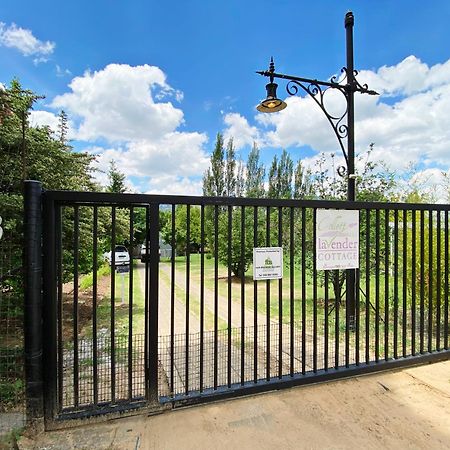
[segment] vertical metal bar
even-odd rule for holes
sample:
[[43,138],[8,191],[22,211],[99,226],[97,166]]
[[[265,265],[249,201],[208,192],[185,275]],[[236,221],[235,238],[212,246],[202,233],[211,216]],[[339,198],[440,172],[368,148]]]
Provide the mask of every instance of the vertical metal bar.
[[93,243],[93,306],[92,304],[93,312],[92,320],[93,346],[93,390],[94,404],[98,404],[98,351],[97,328],[97,318],[98,296],[98,281],[97,277],[98,267],[98,206],[93,206],[93,233],[92,237]]
[[112,213],[111,244],[111,279],[110,322],[111,350],[110,349],[111,367],[111,401],[114,402],[115,400],[116,370],[115,359],[115,273],[116,269],[115,260],[116,232],[116,207],[113,205],[111,215]]
[[397,359],[398,357],[398,317],[399,295],[398,293],[399,287],[398,281],[399,277],[399,244],[398,221],[398,210],[395,210],[394,213],[394,325],[393,348],[394,358]]
[[[176,205],[173,203],[171,210],[171,271],[170,302],[170,375],[170,391],[173,396],[174,394],[175,359],[175,345],[174,341],[175,337],[175,294],[176,272],[175,264],[176,264],[175,256],[176,248],[176,240],[175,236],[176,230]],[[147,252],[149,252],[148,248]]]
[[424,306],[425,284],[425,225],[424,210],[421,210],[420,213],[420,273],[420,335],[420,353],[423,354],[424,352]]
[[375,361],[379,363],[379,350],[380,338],[379,334],[380,314],[380,252],[380,211],[378,208],[375,212],[375,262],[376,266],[375,275]]
[[146,229],[145,233],[146,239],[145,243],[146,247],[145,258],[145,319],[144,330],[145,334],[144,351],[145,377],[145,396],[148,400],[150,396],[149,376],[150,372],[149,361],[150,360],[149,355],[150,336],[149,327],[150,317],[149,319],[150,311],[149,299],[150,297],[150,264],[149,266],[150,258],[150,243],[149,239],[150,235],[150,210],[147,205],[145,209],[146,213]]
[[[254,313],[254,343],[253,354],[254,358],[253,363],[254,374],[253,375],[254,381],[256,384],[258,377],[258,286],[257,281],[254,280],[253,285],[253,291],[254,307],[253,305]],[[258,208],[256,205],[253,209],[253,240],[254,248],[258,248]]]
[[[317,345],[318,334],[317,331],[317,280],[316,257],[316,221],[317,211],[315,207],[313,210],[313,237],[312,241],[313,247],[313,275],[312,273],[313,281],[313,372],[316,373],[317,371],[317,352],[318,354]],[[346,364],[348,368],[348,321],[347,323],[347,335],[346,358]]]
[[133,253],[134,231],[133,223],[134,219],[134,208],[130,206],[129,215],[130,213],[129,229],[130,257],[129,280],[128,310],[128,397],[130,400],[133,396]]
[[444,307],[444,348],[448,350],[449,313],[449,302],[448,298],[449,294],[449,229],[449,217],[448,211],[445,211],[445,221],[444,244],[444,249],[445,253],[444,262],[445,266],[444,271],[445,282],[444,291],[445,298]]
[[241,275],[240,273],[241,291],[241,356],[241,385],[244,385],[245,377],[245,310],[245,274],[244,270],[245,266],[245,247],[246,243],[245,238],[245,208],[243,205],[241,208],[241,226],[240,241],[241,239],[240,257]]
[[205,251],[205,205],[202,203],[200,211],[200,245],[201,249],[200,264],[200,392],[203,392],[204,376],[204,327],[205,305],[205,257],[204,259]]
[[390,262],[390,238],[389,215],[389,210],[385,210],[385,221],[384,225],[385,241],[384,245],[385,247],[385,287],[384,298],[385,296],[384,304],[385,308],[384,323],[384,345],[385,349],[384,356],[386,361],[389,359],[390,331],[389,303],[390,267],[389,260]]
[[365,359],[367,365],[370,360],[370,317],[371,297],[370,290],[371,282],[370,284],[371,270],[371,255],[370,251],[371,247],[371,217],[370,210],[366,209],[366,242],[365,248],[366,258],[365,262],[366,268],[365,267],[366,277],[365,290],[366,290],[365,313]]
[[[53,419],[56,412],[62,410],[62,394],[58,400],[59,379],[62,375],[55,376],[59,368],[59,357],[62,353],[62,347],[57,349],[57,339],[63,335],[58,333],[58,329],[63,327],[57,321],[60,308],[57,304],[59,292],[57,292],[57,282],[62,291],[62,277],[58,279],[56,268],[57,260],[62,251],[60,244],[61,240],[60,229],[60,206],[43,195],[33,200],[39,203],[39,210],[43,198],[43,254],[40,250],[36,260],[33,254],[33,248],[36,244],[41,242],[41,224],[41,212],[37,212],[38,218],[33,214],[36,204],[27,205],[27,189],[34,189],[25,182],[25,210],[30,209],[25,215],[25,223],[26,237],[25,244],[27,277],[25,283],[26,291],[32,287],[37,280],[39,284],[39,295],[42,280],[43,280],[43,292],[42,315],[38,315],[42,304],[25,302],[25,333],[29,332],[28,338],[37,339],[29,347],[26,343],[25,356],[33,359],[34,367],[30,368],[27,363],[25,368],[28,381],[38,367],[38,361],[34,349],[41,348],[44,353],[39,353],[43,367],[39,367],[40,375],[44,374],[44,413],[46,419]],[[31,401],[42,412],[42,401],[40,389],[42,389],[41,378],[35,378],[33,385],[28,385],[26,390],[27,398],[27,420],[31,424],[41,417],[31,415],[37,412],[29,402]],[[34,223],[36,227],[34,237],[29,227]],[[42,273],[40,272],[41,266],[41,254],[44,262]],[[39,327],[39,334],[34,330],[29,327]],[[37,320],[30,325],[28,320]],[[42,274],[42,279],[34,278]],[[27,397],[31,394],[31,399]]]
[[412,355],[414,356],[416,353],[416,210],[413,209],[412,212],[411,235],[411,296],[411,326],[412,330],[411,341]]
[[149,279],[150,288],[149,297],[149,361],[148,365],[149,369],[149,400],[153,403],[158,403],[158,310],[159,306],[158,302],[159,296],[159,204],[150,204],[149,209],[149,216],[150,224],[149,235],[150,253],[149,264],[150,268]]
[[[64,355],[63,344],[63,274],[63,258],[62,235],[62,207],[55,205],[55,239],[56,250],[55,248],[56,260],[57,294],[57,341],[58,389],[58,398],[57,402],[59,407],[58,409],[61,410],[63,402],[64,384],[63,359]],[[94,373],[94,404],[96,397],[95,395],[96,391],[95,364],[93,365]],[[93,345],[95,344],[95,340],[93,340]],[[94,363],[96,362],[94,357]]]
[[360,272],[359,268],[355,272],[356,294],[356,319],[355,323],[356,327],[355,334],[355,361],[356,365],[360,365],[360,354],[359,356],[360,350]]
[[189,392],[189,382],[190,360],[189,362],[190,346],[189,342],[190,340],[190,272],[190,205],[186,205],[186,281],[185,288],[186,286],[185,309],[185,390],[186,396]]
[[227,314],[228,312],[227,321],[227,381],[228,387],[231,387],[231,377],[232,353],[231,355],[232,347],[232,335],[231,337],[232,329],[232,273],[231,269],[232,259],[232,207],[230,204],[227,209],[227,244],[227,259],[228,263],[227,278]]
[[219,315],[218,306],[218,294],[219,296],[218,287],[218,205],[215,205],[214,208],[214,364],[213,385],[215,390],[217,389],[218,381],[218,313]]
[[434,295],[433,288],[434,290],[433,279],[433,211],[429,209],[428,214],[428,254],[428,297],[428,342],[427,349],[428,347],[428,352],[432,352],[433,330],[433,299]]
[[[52,418],[55,407],[56,392],[56,380],[54,376],[56,371],[54,341],[45,343],[42,335],[43,331],[41,324],[43,310],[42,283],[42,275],[45,275],[44,285],[46,297],[50,293],[49,303],[53,306],[55,301],[55,280],[51,273],[42,270],[42,196],[42,188],[41,183],[34,181],[25,181],[24,186],[24,270],[25,295],[24,300],[24,319],[26,394],[26,409],[28,422],[38,424],[44,416],[44,369],[50,377],[46,377],[45,390],[50,394],[45,406],[47,418]],[[54,246],[52,227],[53,223],[53,203],[47,202],[45,213],[45,243],[46,268],[51,269],[51,263]],[[46,319],[47,333],[51,335],[50,330],[57,327],[52,322],[54,315],[51,308],[47,307],[47,312],[44,308],[44,318]],[[49,362],[48,368],[43,365],[43,346],[45,353],[44,363]]]
[[[270,343],[271,339],[270,318],[271,314],[270,305],[270,280],[266,280],[266,378],[268,382],[270,379]],[[266,207],[266,246],[270,248],[270,207]]]
[[[278,281],[278,376],[281,380],[282,377],[283,351],[283,283],[281,277]],[[283,235],[282,237],[283,230],[282,207],[278,207],[278,246],[281,247],[283,246]]]
[[328,341],[329,337],[328,320],[328,314],[329,292],[329,271],[325,269],[324,276],[324,306],[324,370],[327,371],[328,369]]
[[[361,274],[360,268],[355,270],[355,299],[356,301],[355,310],[355,361],[356,365],[359,365],[360,361],[360,300],[360,272]],[[358,251],[358,261],[361,261],[361,250],[359,246]],[[358,213],[359,219],[359,223],[361,223],[361,215],[362,213],[360,209]],[[359,239],[362,232],[358,231]]]
[[295,253],[294,226],[294,214],[295,210],[292,206],[290,209],[290,375],[293,376],[294,372],[295,350],[294,332],[295,312],[295,277],[295,261],[294,257]]
[[439,209],[437,212],[436,237],[436,278],[437,282],[436,287],[436,350],[441,350],[441,286],[441,222],[441,212]]
[[73,362],[74,366],[73,370],[74,406],[79,406],[79,361],[78,322],[78,294],[79,274],[78,267],[79,253],[78,249],[79,245],[79,208],[76,204],[74,207],[74,216],[73,243],[74,259],[73,274],[74,278],[73,285],[74,288],[73,293],[73,347],[74,357]]
[[[335,297],[335,303],[334,307],[335,311],[335,341],[334,345],[335,357],[335,369],[339,369],[340,359],[340,354],[339,356],[340,348],[340,302],[341,300],[338,294]],[[334,271],[333,277],[339,277],[339,271]]]
[[302,304],[301,308],[302,314],[302,373],[304,375],[306,372],[306,209],[302,206],[301,213],[301,269],[301,292]]
[[403,289],[402,308],[402,356],[406,358],[407,350],[407,236],[407,210],[403,210],[403,248],[402,259],[403,259],[402,266],[403,270],[402,285]]

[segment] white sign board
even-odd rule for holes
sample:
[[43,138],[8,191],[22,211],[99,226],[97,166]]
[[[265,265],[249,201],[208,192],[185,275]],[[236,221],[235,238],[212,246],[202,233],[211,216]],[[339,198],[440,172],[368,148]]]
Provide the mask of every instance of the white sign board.
[[359,211],[355,210],[318,209],[316,217],[316,267],[318,270],[351,269],[359,268]]
[[281,279],[283,276],[283,251],[282,247],[262,247],[258,248],[253,248],[253,279],[256,280]]

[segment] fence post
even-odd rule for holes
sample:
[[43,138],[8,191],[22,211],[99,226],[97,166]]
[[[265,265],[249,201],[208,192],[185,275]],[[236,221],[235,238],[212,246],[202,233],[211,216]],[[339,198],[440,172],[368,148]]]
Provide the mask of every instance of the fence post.
[[28,423],[37,429],[43,427],[44,412],[43,407],[43,373],[42,360],[43,356],[42,345],[42,269],[42,213],[41,209],[42,203],[42,184],[37,181],[24,181],[24,188],[24,318],[24,346],[25,360],[27,416]]
[[149,233],[150,255],[149,267],[150,271],[149,282],[149,292],[148,325],[149,335],[148,339],[149,345],[148,357],[149,359],[148,364],[149,374],[148,378],[149,392],[149,400],[153,407],[158,404],[158,369],[159,365],[158,356],[158,309],[159,295],[158,291],[159,285],[159,204],[150,204],[149,211],[149,220],[150,224]]

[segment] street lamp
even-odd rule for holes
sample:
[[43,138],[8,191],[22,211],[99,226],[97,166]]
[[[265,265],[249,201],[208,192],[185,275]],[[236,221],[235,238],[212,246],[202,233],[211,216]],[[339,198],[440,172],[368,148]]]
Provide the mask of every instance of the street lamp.
[[[335,76],[329,81],[322,81],[277,73],[272,58],[269,66],[269,70],[256,72],[259,74],[269,78],[270,82],[266,86],[267,98],[258,105],[257,110],[264,113],[270,113],[280,111],[287,106],[285,102],[277,98],[276,90],[278,86],[273,80],[276,78],[289,80],[286,89],[288,94],[292,96],[302,90],[312,98],[324,113],[336,136],[344,157],[347,166],[338,167],[338,174],[347,177],[347,201],[355,201],[355,184],[356,180],[355,171],[354,117],[354,93],[359,92],[363,94],[378,95],[375,91],[369,89],[367,85],[361,85],[356,79],[357,73],[354,69],[353,44],[353,35],[354,17],[352,12],[347,12],[345,18],[346,40],[346,67],[341,69],[342,78]],[[328,112],[324,100],[324,95],[328,89],[334,89],[341,93],[346,101],[346,108],[342,114],[335,115]],[[346,296],[347,304],[352,323],[354,318],[356,293],[355,290],[355,270],[348,269],[346,273]]]

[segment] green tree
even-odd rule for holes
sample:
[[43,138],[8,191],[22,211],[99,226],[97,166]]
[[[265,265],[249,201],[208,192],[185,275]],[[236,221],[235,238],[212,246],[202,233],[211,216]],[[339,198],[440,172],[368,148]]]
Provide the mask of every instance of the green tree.
[[307,199],[312,197],[313,193],[313,184],[311,172],[309,169],[305,169],[301,161],[302,160],[298,160],[294,172],[294,185],[293,198],[300,199]]
[[254,142],[252,149],[249,154],[246,169],[245,192],[246,197],[260,198],[264,197],[265,193],[264,185],[265,175],[265,170],[264,166],[260,161],[260,154],[259,149]]
[[236,186],[235,191],[236,198],[237,197],[243,197],[245,193],[245,187],[244,170],[245,170],[243,161],[240,158],[237,164]]
[[222,135],[219,132],[216,137],[216,143],[210,159],[210,166],[205,173],[203,179],[203,195],[208,196],[223,196],[225,192],[225,180],[224,171],[225,167],[224,154],[224,144]]
[[232,137],[230,138],[227,144],[226,153],[226,158],[225,175],[224,173],[225,181],[225,196],[230,197],[236,196],[236,172],[235,174],[236,166],[236,158],[234,146]]
[[[82,152],[76,153],[56,138],[48,127],[34,127],[29,124],[29,115],[32,105],[40,96],[28,90],[24,90],[17,80],[13,80],[10,85],[2,94],[2,105],[0,113],[0,152],[2,156],[0,160],[0,209],[3,220],[4,237],[3,242],[11,256],[9,262],[10,270],[20,272],[22,268],[23,230],[23,178],[41,181],[45,189],[66,190],[95,190],[96,186],[91,177],[93,156]],[[69,219],[63,223],[63,243],[69,241],[72,235],[74,208],[64,207],[63,215]],[[89,270],[92,259],[87,247],[80,246],[79,261],[79,271]],[[89,215],[81,208],[79,212],[80,226],[80,243],[84,241]],[[22,289],[16,286],[13,290],[18,304],[22,304]],[[70,278],[73,264],[64,264],[64,279]],[[13,281],[6,276],[2,278],[0,290],[4,284],[8,285]],[[66,251],[63,256],[64,261],[69,261],[69,255]]]
[[118,193],[126,193],[127,189],[125,182],[126,177],[124,173],[123,173],[118,169],[114,160],[112,159],[110,162],[108,173],[108,184],[106,188],[107,192]]
[[[174,240],[177,254],[186,254],[188,247],[188,237],[187,233],[188,225],[188,207],[185,205],[177,205],[175,209],[175,227]],[[200,217],[200,208],[196,206],[189,206],[189,251],[198,251],[201,246]],[[162,239],[168,244],[172,245],[172,227],[171,212],[168,212],[167,217],[163,218],[164,223],[162,224],[161,231]]]
[[292,188],[293,166],[293,162],[290,156],[286,150],[283,151],[279,161],[276,155],[274,157],[269,170],[269,181],[268,198],[278,198],[287,199],[292,198]]
[[63,145],[67,145],[67,136],[69,128],[68,123],[68,117],[65,111],[61,110],[58,117],[58,127],[57,131],[58,137],[59,142]]

